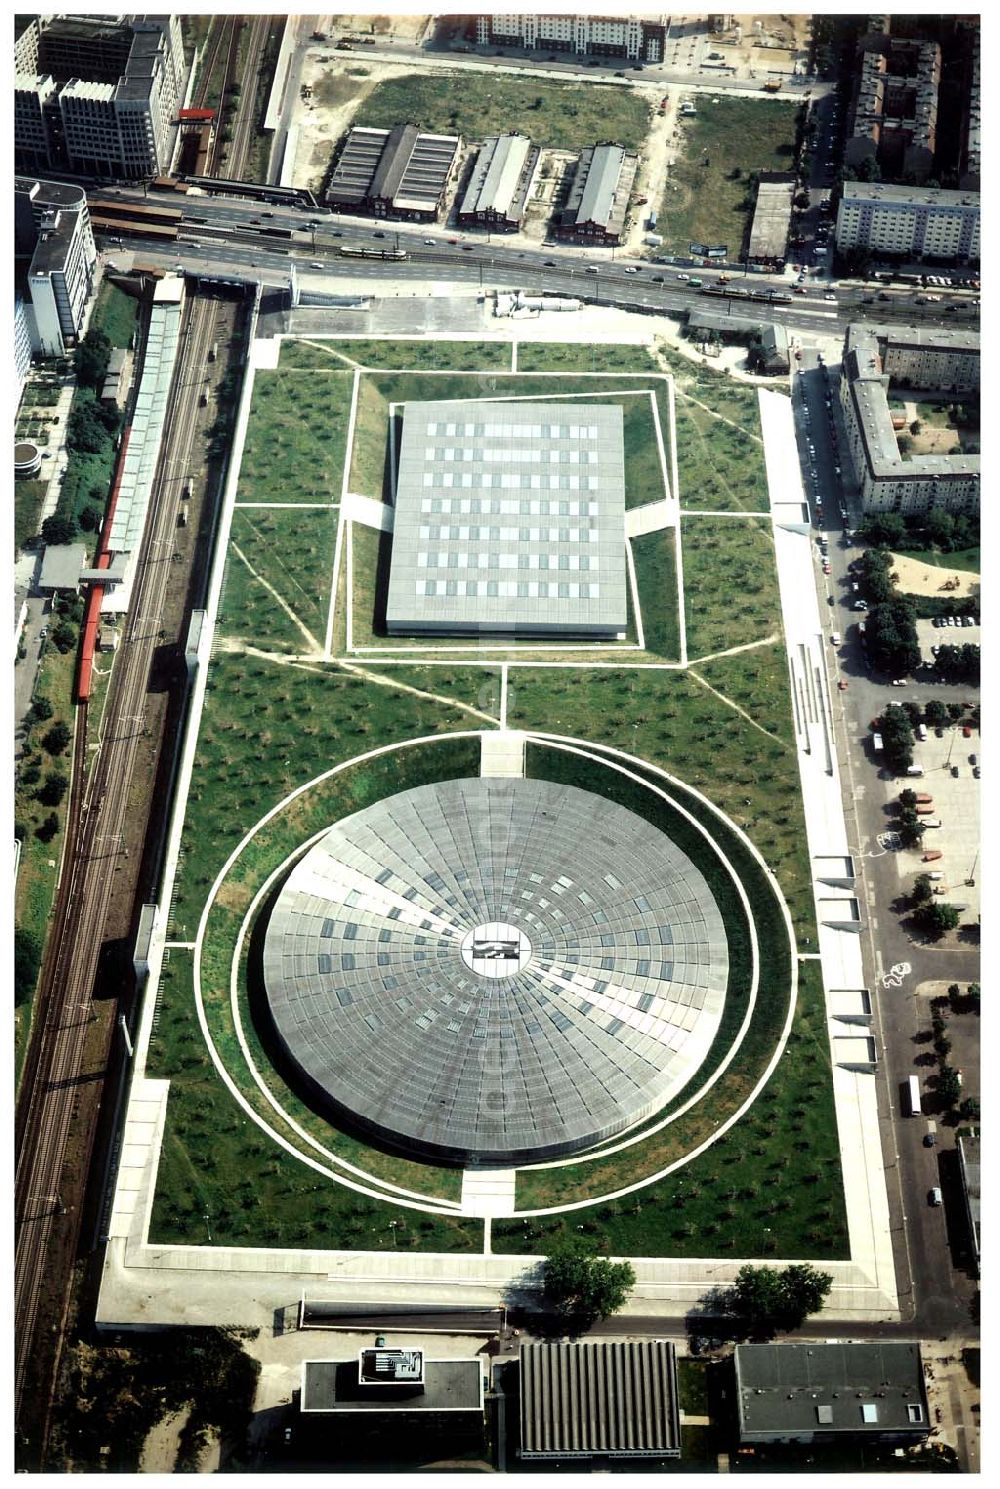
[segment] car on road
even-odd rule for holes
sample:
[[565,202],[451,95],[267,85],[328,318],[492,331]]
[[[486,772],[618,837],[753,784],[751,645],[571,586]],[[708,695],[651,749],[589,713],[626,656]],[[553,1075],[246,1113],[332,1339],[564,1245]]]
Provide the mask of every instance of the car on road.
[[980,768],[978,765],[973,768],[973,775],[975,779],[980,779]]
[[824,562],[823,567],[822,565],[824,575],[829,576],[832,572],[830,564],[828,562]]
[[321,261],[311,261],[310,266],[312,269],[322,270],[324,266]]
[[636,268],[633,266],[625,266],[624,271],[627,274],[633,274],[637,272]]
[[690,277],[687,273],[681,272],[677,273],[677,278],[682,281],[689,281]]
[[935,1135],[931,1133],[926,1133],[923,1139],[923,1145],[928,1148],[931,1148],[935,1146]]
[[39,633],[39,641],[43,640],[47,637],[48,631],[48,627],[42,627]]
[[848,682],[842,679],[838,681],[838,690],[843,691],[848,690]]
[[935,1186],[928,1191],[928,1204],[933,1207],[937,1207],[941,1206],[943,1202],[942,1197],[942,1192],[939,1187]]
[[905,679],[895,679],[890,683],[894,687],[904,687],[908,686],[908,681]]
[[435,240],[429,239],[424,239],[423,242],[424,246],[436,246]]

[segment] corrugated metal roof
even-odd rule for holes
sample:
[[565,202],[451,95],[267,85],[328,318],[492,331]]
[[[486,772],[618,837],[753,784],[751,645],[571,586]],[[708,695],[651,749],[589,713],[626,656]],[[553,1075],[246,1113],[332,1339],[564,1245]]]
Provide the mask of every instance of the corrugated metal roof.
[[609,1341],[570,1343],[532,1343],[521,1346],[521,1452],[523,1457],[624,1456],[678,1456],[681,1447],[674,1346],[666,1341]]
[[463,214],[490,211],[501,213],[508,212],[531,146],[531,140],[519,134],[493,136],[483,144],[460,209]]

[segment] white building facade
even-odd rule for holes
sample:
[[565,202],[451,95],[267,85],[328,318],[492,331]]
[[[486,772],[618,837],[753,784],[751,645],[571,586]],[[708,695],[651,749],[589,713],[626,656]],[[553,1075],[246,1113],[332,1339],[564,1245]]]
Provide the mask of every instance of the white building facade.
[[659,62],[663,60],[666,29],[666,16],[635,17],[517,14],[476,15],[478,45],[507,44],[531,50],[570,51],[580,56],[593,55],[621,56],[633,61]]
[[952,260],[958,262],[978,261],[980,254],[980,201],[978,193],[845,181],[836,224],[836,246],[841,253],[858,248],[915,259]]

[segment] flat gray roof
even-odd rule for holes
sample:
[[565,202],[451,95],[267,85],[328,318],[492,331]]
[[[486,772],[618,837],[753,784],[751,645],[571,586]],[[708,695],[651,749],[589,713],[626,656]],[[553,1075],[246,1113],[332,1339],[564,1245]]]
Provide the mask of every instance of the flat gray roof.
[[783,259],[786,251],[794,191],[794,183],[760,182],[749,241],[748,254],[751,259]]
[[829,1342],[738,1345],[735,1350],[736,1389],[741,1441],[766,1441],[785,1436],[822,1434],[879,1435],[888,1432],[925,1434],[930,1427],[920,1348],[918,1342]]
[[613,636],[625,631],[627,620],[622,406],[569,399],[563,402],[406,403],[398,465],[387,623],[390,634],[483,632]]
[[74,589],[79,585],[81,571],[86,563],[86,547],[82,544],[50,544],[45,547],[38,584],[40,589]]
[[302,1366],[300,1410],[307,1413],[480,1412],[483,1407],[483,1371],[478,1359],[424,1360],[425,1379],[422,1386],[393,1385],[373,1386],[359,1382],[359,1361],[356,1357],[350,1360],[304,1360]]
[[979,210],[980,200],[978,192],[878,183],[844,181],[842,199],[873,203],[914,205],[940,211],[962,208]]
[[520,1350],[521,1457],[530,1458],[680,1456],[680,1426],[674,1346],[666,1341],[524,1343]]
[[687,855],[657,828],[604,797],[542,780],[471,778],[424,786],[392,796],[335,824],[292,870],[271,913],[262,959],[268,1003],[278,1035],[312,1095],[396,1147],[452,1162],[508,1163],[585,1148],[658,1110],[700,1067],[720,1024],[728,978],[727,935],[710,887]]

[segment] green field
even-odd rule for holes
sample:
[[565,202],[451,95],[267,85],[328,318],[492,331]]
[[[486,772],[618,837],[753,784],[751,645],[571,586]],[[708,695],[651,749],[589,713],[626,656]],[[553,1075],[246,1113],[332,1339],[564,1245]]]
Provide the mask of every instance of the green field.
[[738,259],[746,227],[752,213],[755,194],[750,177],[753,172],[787,172],[793,170],[796,109],[791,102],[698,94],[696,116],[678,120],[683,136],[660,203],[658,229],[667,252],[687,255],[690,242],[727,245],[730,259]]
[[[233,514],[226,585],[219,615],[219,632],[260,648],[299,653],[323,649],[332,574],[338,508],[285,509],[274,507],[262,509],[237,509]],[[284,606],[275,599],[275,591],[284,602]]]
[[308,375],[285,376],[279,371],[257,371],[255,378],[249,428],[240,469],[239,499],[263,502],[339,502],[353,378],[349,371],[312,369]]
[[632,540],[632,550],[641,607],[645,646],[649,653],[668,660],[678,660],[680,653],[676,575],[676,547],[674,530],[667,530],[637,537]]
[[41,514],[48,485],[46,480],[25,480],[16,481],[14,487],[14,541],[15,553],[20,552],[29,538],[37,535],[39,530]]
[[453,370],[479,371],[483,370],[510,371],[511,353],[508,344],[493,342],[449,342],[414,338],[366,339],[358,340],[333,338],[328,341],[314,340],[284,340],[281,347],[279,370],[330,370],[343,365],[373,369],[434,369],[444,365]]
[[682,543],[688,653],[692,659],[781,633],[780,605],[770,524],[768,519],[699,516],[682,519]]
[[123,348],[130,346],[134,332],[139,303],[137,299],[109,280],[102,285],[91,323],[91,329],[102,331],[109,339],[114,347]]
[[412,121],[430,133],[458,134],[469,141],[481,141],[490,134],[519,129],[546,148],[577,152],[599,141],[612,140],[632,150],[640,150],[646,138],[651,105],[634,89],[614,83],[562,84],[539,79],[521,80],[508,72],[486,73],[472,81],[466,71],[390,79],[377,85],[358,109],[352,121],[354,125],[391,129],[402,120]]

